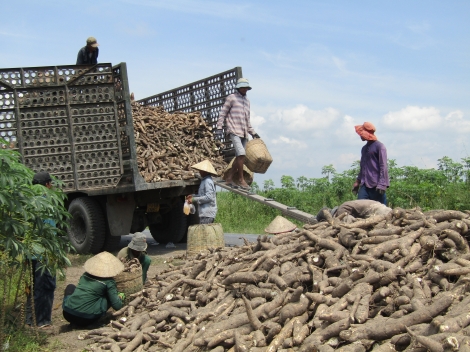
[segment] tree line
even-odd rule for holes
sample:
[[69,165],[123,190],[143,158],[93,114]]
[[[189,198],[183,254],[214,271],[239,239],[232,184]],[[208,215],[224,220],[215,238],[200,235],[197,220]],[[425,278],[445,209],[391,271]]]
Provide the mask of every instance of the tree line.
[[[468,192],[470,185],[470,157],[455,161],[449,157],[445,156],[438,160],[438,168],[422,169],[415,166],[399,166],[393,158],[388,161],[389,175],[391,184],[387,192],[387,196],[390,207],[401,207],[406,208],[419,207],[424,210],[437,209],[454,209],[461,210],[470,209],[470,197]],[[281,177],[281,188],[275,188],[274,183],[271,179],[264,181],[262,188],[256,184],[252,185],[256,192],[307,212],[313,213],[325,206],[332,207],[356,198],[350,191],[359,171],[359,161],[355,161],[348,170],[338,173],[332,165],[327,165],[322,168],[322,178],[308,178],[304,176],[295,179],[291,176],[285,175]]]

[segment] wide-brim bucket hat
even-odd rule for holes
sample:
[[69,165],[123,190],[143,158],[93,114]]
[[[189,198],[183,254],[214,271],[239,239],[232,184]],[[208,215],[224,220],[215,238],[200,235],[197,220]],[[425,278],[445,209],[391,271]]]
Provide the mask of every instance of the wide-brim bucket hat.
[[96,47],[95,48],[99,46],[95,37],[88,37],[86,42],[88,43],[86,44],[92,47]]
[[205,160],[201,162],[191,166],[191,168],[201,171],[204,171],[215,176],[219,176],[218,175],[215,169],[209,160]]
[[140,232],[135,232],[131,241],[128,245],[129,248],[134,250],[137,251],[141,252],[146,250],[148,245],[146,240],[146,236],[144,233]]
[[377,138],[374,133],[375,133],[376,129],[375,127],[372,123],[368,122],[364,122],[364,124],[355,126],[356,133],[366,140],[370,141],[374,141],[378,139]]
[[244,78],[239,78],[235,87],[236,89],[241,88],[248,88],[248,90],[251,90],[252,88],[249,83],[248,79]]
[[124,266],[122,262],[116,257],[110,253],[105,251],[106,252],[102,252],[87,260],[83,266],[86,272],[94,276],[104,278],[113,277],[119,274],[124,270]]
[[291,232],[297,228],[297,226],[285,218],[281,216],[277,216],[268,226],[265,230],[266,233],[275,234],[287,232]]

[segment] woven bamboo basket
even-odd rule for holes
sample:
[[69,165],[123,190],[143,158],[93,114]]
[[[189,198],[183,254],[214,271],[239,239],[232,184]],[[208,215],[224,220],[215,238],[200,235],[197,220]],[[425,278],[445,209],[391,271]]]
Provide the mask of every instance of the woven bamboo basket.
[[225,247],[224,234],[221,223],[213,223],[211,224],[201,224],[193,225],[188,228],[187,245],[187,255],[189,256],[198,254],[203,251],[209,248]]
[[264,142],[260,138],[256,138],[249,141],[246,145],[246,155],[245,164],[252,172],[264,174],[266,172],[273,160]]
[[[251,185],[253,181],[253,172],[251,172],[249,168],[245,165],[243,167],[243,174],[245,182],[249,185]],[[225,181],[229,171],[232,167],[235,158],[233,158],[227,167],[224,169],[222,177]],[[232,179],[235,184],[239,184],[239,178],[238,173],[232,176]]]
[[126,296],[126,302],[130,295],[137,292],[141,291],[143,289],[142,272],[142,268],[140,265],[139,268],[132,272],[122,272],[116,276],[114,278],[118,292],[123,292]]

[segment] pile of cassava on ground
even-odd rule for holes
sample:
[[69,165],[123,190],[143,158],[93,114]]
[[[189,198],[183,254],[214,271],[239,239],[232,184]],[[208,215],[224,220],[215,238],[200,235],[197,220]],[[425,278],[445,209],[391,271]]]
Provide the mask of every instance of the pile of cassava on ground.
[[143,106],[137,102],[131,101],[134,130],[134,135],[137,148],[137,161],[140,174],[147,182],[156,182],[170,180],[191,179],[196,177],[190,166],[207,159],[211,161],[216,171],[220,174],[226,165],[219,151],[222,144],[214,139],[211,130],[202,117],[200,112],[187,113],[178,111],[173,113],[166,112],[163,107]]
[[386,216],[377,216],[343,224],[340,218],[332,218],[325,212],[326,221],[313,225],[307,224],[293,232],[271,236],[260,236],[255,244],[246,242],[242,247],[212,249],[193,258],[186,258],[182,265],[170,267],[158,275],[122,309],[113,313],[114,318],[108,326],[88,332],[82,338],[92,339],[89,350],[134,351],[270,351],[339,351],[343,352],[376,351],[470,351],[470,297],[468,288],[470,283],[470,253],[466,238],[470,224],[469,214],[457,211],[432,211],[423,213],[419,209],[407,210],[396,208]]

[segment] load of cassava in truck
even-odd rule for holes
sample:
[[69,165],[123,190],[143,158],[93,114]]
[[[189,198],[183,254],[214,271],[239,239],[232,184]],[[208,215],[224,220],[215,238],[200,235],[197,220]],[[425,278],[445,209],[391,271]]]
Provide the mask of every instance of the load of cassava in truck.
[[[196,192],[200,181],[190,172],[189,164],[206,157],[222,168],[220,152],[222,141],[215,141],[212,135],[224,98],[233,92],[237,79],[242,76],[240,66],[184,86],[134,102],[131,99],[125,62],[114,66],[105,63],[91,66],[56,66],[0,69],[0,137],[6,140],[22,155],[23,163],[34,171],[47,171],[62,182],[63,191],[67,193],[67,207],[72,216],[68,232],[71,243],[78,253],[93,253],[116,250],[121,236],[143,230],[148,226],[156,242],[180,242],[185,240],[187,228],[196,218],[186,217],[182,211],[184,196]],[[185,122],[182,126],[173,122],[171,116],[178,115],[177,111],[186,113],[182,118]],[[168,119],[166,127],[156,120],[163,117]],[[139,117],[133,120],[133,110]],[[169,132],[158,135],[157,131]]]

